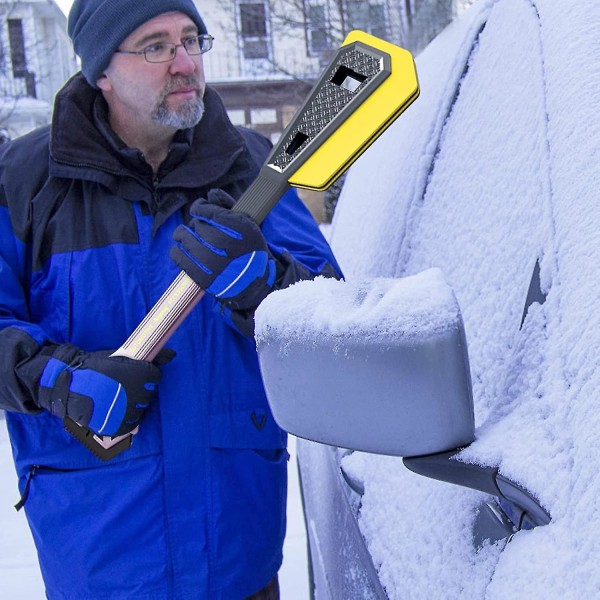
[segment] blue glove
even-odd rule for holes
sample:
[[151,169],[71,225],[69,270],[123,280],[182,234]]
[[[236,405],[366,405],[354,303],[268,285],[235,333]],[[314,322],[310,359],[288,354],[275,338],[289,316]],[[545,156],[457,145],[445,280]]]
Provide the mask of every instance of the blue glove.
[[167,363],[175,354],[171,351],[161,351],[154,363],[120,356],[110,357],[111,351],[84,352],[69,343],[55,347],[40,377],[37,401],[39,405],[62,419],[67,417],[103,436],[123,435],[133,430],[140,422],[155,395],[155,389],[162,375],[158,365]]
[[173,236],[175,243],[171,250],[171,258],[204,290],[232,310],[254,310],[273,289],[276,278],[276,264],[259,227],[250,217],[240,212],[232,212],[233,199],[222,190],[210,190],[207,199],[198,199],[192,205],[190,211],[191,219],[189,224],[177,227]]

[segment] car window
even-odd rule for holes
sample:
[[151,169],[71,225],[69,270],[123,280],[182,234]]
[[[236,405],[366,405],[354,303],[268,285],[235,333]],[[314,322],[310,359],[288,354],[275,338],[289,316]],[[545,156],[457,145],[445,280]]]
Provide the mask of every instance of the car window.
[[[383,275],[406,276],[431,267],[440,267],[457,294],[465,322],[473,378],[476,422],[480,428],[470,456],[485,464],[500,465],[525,484],[535,462],[519,447],[523,442],[510,428],[531,413],[522,406],[540,401],[545,370],[545,304],[531,304],[521,324],[535,264],[539,261],[545,288],[554,245],[545,78],[538,14],[529,2],[514,1],[494,4],[489,14],[479,13],[462,30],[462,39],[456,44],[455,63],[441,68],[447,56],[435,53],[435,42],[421,58],[422,95],[417,102],[419,130],[404,124],[391,129],[374,153],[352,170],[341,198],[333,231],[333,245],[346,271],[346,259],[350,265],[350,276]],[[436,597],[443,588],[448,597],[483,597],[501,550],[495,545],[476,553],[472,543],[472,525],[482,499],[480,494],[410,477],[395,460],[354,453],[343,460],[344,469],[365,484],[360,524],[389,596],[400,597],[407,581],[419,581],[419,597]],[[428,98],[425,90],[433,72],[444,78],[433,83],[437,93]],[[428,562],[438,565],[434,579],[423,578],[422,567]],[[365,218],[357,219],[361,200]],[[505,445],[511,458],[503,465]],[[411,117],[410,108],[403,118],[405,124]],[[373,205],[377,216],[368,213]]]
[[457,295],[463,314],[469,346],[478,424],[484,423],[497,405],[510,402],[518,358],[513,351],[519,347],[517,339],[528,333],[519,329],[527,292],[536,261],[551,240],[550,193],[544,77],[536,12],[523,5],[522,27],[508,38],[497,34],[503,26],[509,29],[512,16],[499,11],[493,12],[487,25],[478,38],[435,151],[423,197],[411,206],[407,227],[410,232],[405,238],[395,275],[407,275],[434,266],[442,269]]

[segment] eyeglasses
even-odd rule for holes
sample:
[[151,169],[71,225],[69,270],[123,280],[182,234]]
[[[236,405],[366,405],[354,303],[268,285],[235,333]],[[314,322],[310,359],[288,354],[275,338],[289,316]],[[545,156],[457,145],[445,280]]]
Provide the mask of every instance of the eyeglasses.
[[206,34],[202,34],[197,36],[185,39],[179,44],[160,42],[148,46],[142,50],[138,51],[116,50],[115,53],[131,54],[136,55],[144,55],[145,60],[150,63],[161,63],[171,61],[175,59],[178,47],[183,47],[190,56],[200,55],[210,51],[213,45],[213,36]]

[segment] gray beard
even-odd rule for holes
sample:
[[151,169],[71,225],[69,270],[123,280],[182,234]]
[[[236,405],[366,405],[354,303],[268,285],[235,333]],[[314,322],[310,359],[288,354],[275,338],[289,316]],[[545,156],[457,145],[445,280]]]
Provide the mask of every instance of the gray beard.
[[175,110],[169,108],[165,99],[158,104],[152,116],[153,120],[164,126],[171,127],[177,129],[185,129],[193,127],[198,124],[204,114],[205,109],[203,99],[199,97],[186,102]]

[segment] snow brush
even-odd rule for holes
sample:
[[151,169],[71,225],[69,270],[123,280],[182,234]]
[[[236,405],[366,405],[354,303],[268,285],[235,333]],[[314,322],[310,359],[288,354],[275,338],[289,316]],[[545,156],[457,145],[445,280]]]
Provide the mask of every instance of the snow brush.
[[[292,187],[321,191],[327,189],[391,124],[419,96],[419,86],[413,57],[408,51],[361,31],[352,31],[346,38],[267,158],[256,179],[231,209],[245,213],[260,224],[288,189]],[[140,360],[152,360],[205,293],[186,273],[182,271],[127,340],[114,354]],[[128,448],[138,428],[125,435],[116,437],[100,436],[66,417],[65,429],[101,459],[109,460]]]

